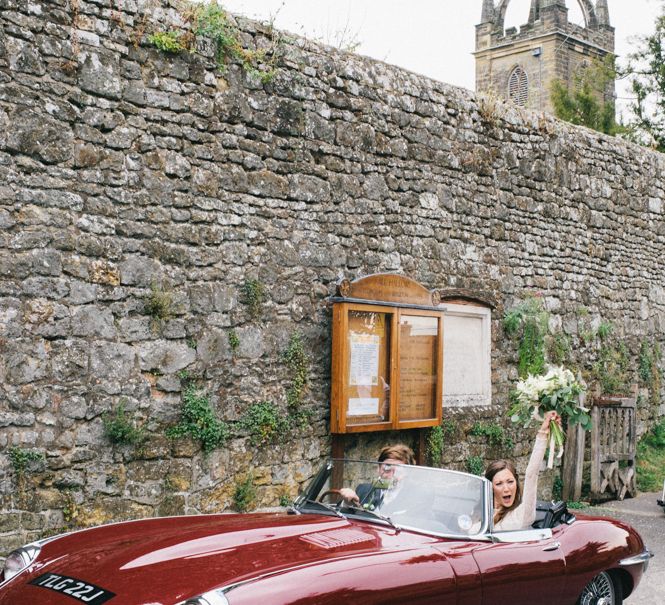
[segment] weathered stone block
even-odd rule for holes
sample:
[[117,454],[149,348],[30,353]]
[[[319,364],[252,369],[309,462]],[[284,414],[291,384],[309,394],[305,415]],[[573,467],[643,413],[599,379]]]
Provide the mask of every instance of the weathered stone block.
[[94,305],[88,305],[77,308],[73,313],[71,325],[73,336],[95,337],[107,339],[114,339],[117,333],[115,326],[113,315],[110,310],[101,308]]
[[258,359],[264,354],[265,348],[262,331],[258,328],[253,326],[249,326],[238,329],[237,333],[239,341],[239,345],[237,353],[239,357],[253,359]]
[[100,343],[93,344],[91,349],[90,368],[90,375],[98,384],[110,380],[124,381],[129,379],[131,373],[135,366],[135,362],[137,353],[134,348],[124,344],[116,343]]
[[247,175],[248,190],[251,194],[268,197],[285,198],[289,192],[289,184],[287,179],[265,170],[262,171],[252,172]]
[[79,61],[78,82],[82,90],[111,99],[121,99],[122,86],[121,70],[118,58],[110,54],[104,54],[85,50],[80,53]]
[[131,285],[145,287],[149,287],[158,282],[161,271],[161,266],[155,259],[143,256],[133,256],[119,264],[120,284],[125,285]]
[[127,342],[131,342],[143,340],[147,340],[153,337],[152,322],[149,318],[145,317],[133,318],[124,318],[120,320],[118,325],[119,335],[122,341]]
[[73,156],[73,134],[71,128],[66,124],[51,118],[30,108],[19,107],[8,117],[5,145],[7,149],[33,156],[42,161],[49,164],[56,164],[64,162]]
[[197,353],[186,344],[161,340],[151,342],[143,343],[137,346],[139,363],[141,371],[157,371],[165,374],[174,373],[187,367],[195,361]]
[[46,70],[38,49],[32,44],[26,41],[7,36],[4,44],[9,60],[9,65],[12,70],[41,76],[45,74]]
[[16,384],[22,384],[31,383],[46,377],[49,370],[48,344],[44,341],[38,342],[33,344],[23,345],[19,350],[9,354],[6,358],[5,364],[6,370],[6,380],[11,383]]
[[329,201],[331,196],[329,183],[317,177],[306,175],[295,174],[289,177],[289,197],[296,200],[300,200],[310,202],[314,201],[321,202]]

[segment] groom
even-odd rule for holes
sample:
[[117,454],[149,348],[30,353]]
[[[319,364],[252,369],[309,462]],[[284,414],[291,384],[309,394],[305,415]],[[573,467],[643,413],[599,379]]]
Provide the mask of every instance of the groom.
[[340,492],[346,504],[373,510],[393,500],[399,488],[396,465],[415,465],[415,456],[411,448],[403,444],[389,445],[382,449],[378,457],[379,467],[378,477],[371,482],[359,484],[356,490],[349,488],[342,488]]

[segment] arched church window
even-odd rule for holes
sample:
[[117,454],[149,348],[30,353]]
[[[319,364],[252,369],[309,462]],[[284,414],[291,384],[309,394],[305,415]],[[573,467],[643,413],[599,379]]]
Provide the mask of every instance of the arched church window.
[[519,106],[526,106],[528,98],[528,77],[524,69],[519,66],[516,66],[510,75],[508,83],[508,97],[514,103]]

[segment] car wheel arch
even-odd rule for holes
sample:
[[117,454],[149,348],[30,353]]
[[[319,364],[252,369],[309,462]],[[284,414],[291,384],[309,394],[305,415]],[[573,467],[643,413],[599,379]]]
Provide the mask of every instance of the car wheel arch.
[[631,594],[634,588],[634,580],[630,573],[624,569],[612,569],[607,571],[616,585],[621,591],[622,598],[625,599]]

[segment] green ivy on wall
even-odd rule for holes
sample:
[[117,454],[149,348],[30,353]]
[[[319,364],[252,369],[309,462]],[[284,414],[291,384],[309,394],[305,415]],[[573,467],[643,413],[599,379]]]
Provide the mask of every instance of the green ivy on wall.
[[145,432],[142,427],[137,426],[137,423],[129,416],[124,407],[124,403],[121,402],[112,412],[107,412],[103,414],[102,419],[104,429],[104,433],[111,443],[119,445],[137,445],[143,442],[146,438]]
[[239,61],[246,72],[264,84],[271,82],[277,73],[277,63],[280,57],[281,38],[271,24],[267,25],[270,36],[269,44],[263,48],[250,49],[244,47],[241,40],[242,34],[225,9],[214,0],[207,2],[186,4],[181,13],[182,19],[192,28],[188,31],[167,30],[155,32],[148,36],[148,42],[163,52],[175,54],[187,51],[192,53],[196,52],[196,37],[203,37],[212,41],[216,49],[217,68],[223,73],[226,69],[226,61],[230,58]]
[[33,463],[42,462],[45,460],[45,455],[42,453],[14,446],[9,448],[8,455],[12,468],[17,479],[20,482],[31,469]]
[[286,436],[291,428],[291,424],[288,417],[281,413],[278,407],[272,401],[263,401],[252,404],[239,421],[239,426],[250,434],[250,442],[255,446],[260,446],[277,442]]
[[470,435],[486,437],[489,444],[493,446],[498,446],[510,450],[514,447],[513,439],[505,433],[504,429],[499,425],[495,423],[491,423],[475,422],[469,432]]
[[547,332],[549,315],[544,309],[542,299],[531,294],[526,300],[516,307],[505,313],[503,320],[504,329],[507,335],[514,338],[519,338],[518,351],[518,372],[520,377],[525,377],[530,374],[539,375],[545,371],[545,336]]
[[181,418],[177,424],[167,429],[166,435],[173,439],[189,437],[195,441],[199,442],[204,453],[208,453],[224,444],[229,434],[228,425],[217,418],[214,412],[208,395],[196,386],[193,380],[187,375],[180,375],[183,383],[183,390],[181,396]]
[[287,405],[289,413],[294,419],[298,419],[301,424],[307,421],[309,415],[303,408],[304,397],[309,383],[309,371],[310,361],[305,349],[301,334],[295,331],[291,336],[283,357],[290,371],[291,383],[286,393]]
[[233,497],[234,507],[237,511],[243,513],[249,511],[255,506],[257,495],[253,474],[249,473],[244,479],[240,480],[236,483]]
[[644,339],[641,343],[638,361],[638,374],[641,382],[650,389],[651,402],[655,404],[660,403],[660,396],[662,373],[660,365],[662,361],[662,355],[660,346],[657,341],[652,345]]
[[266,299],[265,287],[262,282],[256,279],[247,279],[243,284],[241,294],[241,302],[246,305],[250,316],[253,319],[257,319],[260,317],[263,305]]
[[441,424],[430,428],[427,435],[426,442],[426,455],[429,465],[437,468],[441,465],[446,439],[449,439],[457,431],[457,424],[454,420],[444,419]]

